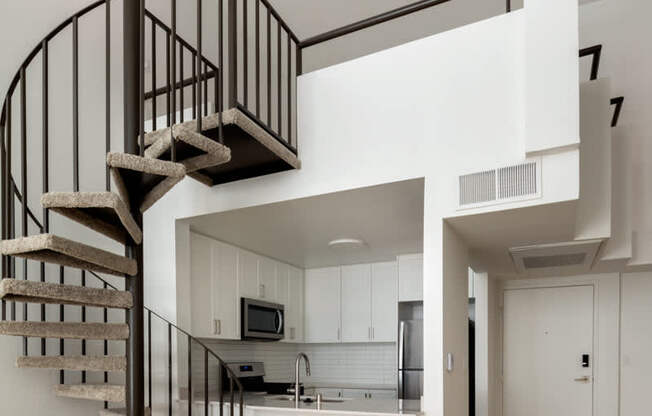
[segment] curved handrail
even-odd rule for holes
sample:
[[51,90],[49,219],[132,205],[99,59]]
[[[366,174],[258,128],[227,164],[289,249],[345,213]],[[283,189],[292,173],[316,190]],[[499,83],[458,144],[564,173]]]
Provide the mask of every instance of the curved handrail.
[[26,59],[21,64],[11,82],[6,94],[3,98],[2,111],[0,115],[0,126],[4,126],[5,120],[7,98],[13,94],[19,82],[21,70],[30,64],[43,47],[43,42],[49,41],[53,38],[69,25],[72,23],[75,18],[80,18],[98,7],[109,2],[111,0],[98,0],[70,16],[43,38],[39,42],[28,55]]

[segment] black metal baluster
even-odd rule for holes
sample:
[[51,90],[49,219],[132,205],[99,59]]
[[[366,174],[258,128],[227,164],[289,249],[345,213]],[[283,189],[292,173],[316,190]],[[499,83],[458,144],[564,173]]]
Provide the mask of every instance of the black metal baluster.
[[296,42],[296,59],[295,57],[296,63],[296,75],[297,77],[301,75],[302,75],[302,53],[303,49],[298,42],[297,44]]
[[269,7],[267,7],[267,124],[270,129],[272,128],[271,98],[271,85],[272,81],[271,76],[271,18],[271,11]]
[[239,388],[239,416],[243,416],[244,402],[243,391],[241,385]]
[[[86,271],[82,269],[81,274],[81,286],[84,287],[86,286]],[[86,355],[86,340],[82,338],[81,343],[81,355],[84,356]],[[83,323],[86,322],[86,306],[81,306],[81,320]],[[86,371],[82,371],[81,376],[82,384],[86,382]]]
[[229,70],[228,75],[229,95],[228,108],[235,108],[237,104],[238,94],[238,89],[237,74],[238,70],[237,47],[237,0],[228,0],[228,31],[229,31],[227,40],[228,44],[228,48]]
[[260,56],[260,21],[259,17],[260,13],[260,0],[255,0],[255,54],[256,52],[255,61],[255,75],[256,79],[255,88],[256,110],[256,116],[260,118]]
[[[65,280],[65,275],[64,266],[60,266],[59,279],[59,284],[64,286]],[[65,315],[64,306],[63,304],[59,306],[59,318],[60,322],[64,322]],[[64,339],[59,339],[59,355],[62,356],[64,355],[65,351]],[[59,375],[60,380],[59,381],[60,384],[64,384],[65,380],[65,375],[64,370],[60,370]]]
[[140,142],[139,150],[140,156],[144,156],[145,144],[145,96],[145,17],[145,0],[139,0],[139,79],[139,125],[139,144]]
[[244,100],[244,107],[248,109],[248,0],[242,0],[243,4],[243,78]]
[[277,20],[277,107],[278,128],[277,131],[279,136],[282,137],[282,61],[281,38],[281,26],[280,21]]
[[188,334],[188,352],[187,356],[188,372],[188,416],[192,416],[192,403],[193,399],[192,390],[192,337]]
[[168,323],[168,416],[172,416],[172,327],[171,323]]
[[287,119],[288,139],[288,143],[291,147],[292,143],[292,74],[291,67],[292,69],[291,60],[291,38],[288,32],[287,41],[287,79],[288,89],[287,104],[288,114]]
[[[111,110],[111,60],[110,56],[111,42],[111,25],[110,16],[111,12],[110,5],[110,0],[105,0],[106,13],[105,18],[105,69],[106,73],[105,96],[106,101],[105,108],[105,127],[106,131],[105,135],[105,148],[107,155],[111,149],[111,124],[110,120]],[[110,173],[109,166],[106,164],[105,171],[106,191],[110,191],[111,189]]]
[[[103,344],[103,352],[104,356],[108,356],[109,352],[108,351],[108,341],[104,339]],[[108,323],[108,309],[105,307],[103,310],[103,321],[104,323]],[[108,382],[108,373],[109,372],[105,371],[103,377],[104,383],[107,384]],[[108,287],[107,282],[104,282],[103,285],[104,290],[107,290]],[[108,407],[108,402],[104,401],[104,408],[107,409]]]
[[167,123],[167,127],[171,127],[171,119],[172,115],[171,104],[172,97],[171,92],[171,69],[170,44],[171,37],[170,32],[166,32],[166,92],[166,103]]
[[[177,92],[176,87],[176,58],[177,46],[176,22],[177,18],[176,5],[176,0],[171,0],[171,11],[172,51],[172,60],[171,64],[172,76],[172,110],[171,119],[172,119],[170,131],[170,144],[171,160],[175,163],[177,158],[176,153],[176,149],[174,135],[174,125],[176,122],[176,113],[177,109],[176,102],[176,96]],[[182,108],[180,112],[184,112]],[[183,77],[181,81],[183,84]]]
[[156,89],[157,91],[156,82],[156,25],[153,19],[151,22],[151,72],[151,82],[153,95],[152,98],[152,131],[157,131],[157,100]]
[[204,68],[204,72],[203,87],[204,88],[203,95],[203,104],[204,108],[203,115],[206,116],[208,115],[208,81],[209,77],[208,68],[206,61],[204,61],[203,68]]
[[221,371],[220,372],[218,379],[219,404],[219,416],[223,416],[224,391],[223,381],[224,377],[222,377],[222,372],[226,372],[227,370],[225,365],[221,361],[219,362]]
[[204,352],[204,415],[208,415],[208,409],[209,405],[208,398],[208,351],[205,347]]
[[[7,232],[7,217],[8,219],[7,206],[8,203],[6,190],[7,190],[6,158],[5,143],[5,127],[4,122],[5,112],[3,107],[2,115],[0,117],[0,143],[0,172],[2,172],[2,190],[1,194],[2,204],[2,234],[1,238],[4,240],[7,239],[6,230]],[[8,277],[7,257],[3,254],[1,257],[2,263],[2,278]],[[6,321],[6,302],[4,298],[1,301],[1,317],[2,321]]]
[[73,188],[75,192],[79,192],[79,122],[78,124],[79,106],[78,63],[78,18],[76,15],[73,19],[73,127],[72,125],[73,133]]
[[[24,237],[28,236],[27,211],[27,123],[26,94],[26,70],[24,66],[20,70],[20,83],[21,87],[20,100],[21,145],[21,178],[22,198],[21,202],[22,236]],[[23,355],[28,356],[28,342],[27,337],[23,337]],[[23,259],[23,279],[28,281],[27,270],[27,259]],[[23,302],[23,321],[28,321],[27,307],[27,303]]]
[[197,100],[196,95],[197,97],[197,76],[196,72],[197,72],[196,68],[197,64],[196,57],[196,52],[191,51],[192,57],[192,80],[193,78],[192,87],[192,115],[194,120],[197,116],[197,105],[196,107]]
[[180,43],[179,52],[179,67],[181,83],[180,88],[180,93],[179,97],[180,105],[179,104],[180,109],[179,114],[180,112],[180,123],[183,123],[185,121],[184,112],[184,90],[185,86],[184,79],[184,46]]
[[[42,41],[42,188],[44,194],[49,192],[49,160],[48,156],[49,138],[49,111],[48,106],[49,100],[48,81],[48,67],[49,63],[48,44],[47,40]],[[49,233],[49,210],[44,208],[42,212],[43,224],[43,233]],[[40,281],[45,283],[45,263],[40,262]],[[40,304],[41,322],[46,322],[46,311],[45,304]],[[41,355],[46,355],[46,338],[41,338]]]
[[219,113],[218,117],[219,129],[219,142],[224,145],[223,128],[223,93],[224,89],[223,70],[223,32],[224,28],[223,21],[223,0],[219,0],[218,5],[219,9],[218,14],[218,18],[219,22],[218,27],[218,61],[219,71],[218,78],[219,76],[218,103],[218,109]]
[[230,416],[233,416],[234,414],[234,384],[233,377],[229,377],[230,385]]
[[219,83],[218,85],[219,79],[218,68],[211,64],[211,68],[213,72],[214,99],[214,103],[213,112],[216,113],[220,110],[218,110],[219,86]]
[[196,68],[198,72],[197,77],[197,109],[197,130],[200,134],[202,131],[202,113],[201,108],[202,98],[201,83],[202,55],[202,0],[197,0],[197,68]]

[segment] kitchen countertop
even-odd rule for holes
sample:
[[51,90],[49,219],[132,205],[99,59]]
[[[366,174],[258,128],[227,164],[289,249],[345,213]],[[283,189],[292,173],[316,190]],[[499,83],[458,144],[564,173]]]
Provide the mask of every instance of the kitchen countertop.
[[305,389],[316,388],[330,388],[353,389],[376,390],[397,390],[397,386],[393,384],[379,384],[357,383],[326,382],[313,382],[309,382],[303,383]]
[[[334,414],[392,415],[421,415],[419,400],[375,399],[344,399],[340,402],[322,402],[321,410],[317,410],[315,402],[309,403],[301,402],[299,408],[296,408],[294,402],[289,400],[279,400],[277,395],[273,396],[267,395],[245,393],[245,410],[261,414],[265,413],[288,412]],[[209,394],[209,407],[216,409],[220,406],[216,394]],[[203,406],[204,401],[195,399],[195,406]],[[224,406],[228,408],[229,402],[225,401]],[[236,407],[238,398],[236,393]]]

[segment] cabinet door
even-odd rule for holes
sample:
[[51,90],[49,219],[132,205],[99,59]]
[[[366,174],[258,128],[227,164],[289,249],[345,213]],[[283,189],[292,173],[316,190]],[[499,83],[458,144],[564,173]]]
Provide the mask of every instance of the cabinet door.
[[258,298],[258,256],[250,252],[239,249],[238,252],[238,279],[239,297],[254,298]]
[[304,337],[306,343],[317,343],[340,342],[340,267],[330,267],[330,268],[312,269],[306,270],[305,275],[304,305],[305,309],[304,324]]
[[366,398],[366,390],[360,389],[344,389],[342,390],[343,396],[343,398],[350,399],[362,399]]
[[316,388],[315,391],[315,395],[317,394],[321,394],[323,399],[324,398],[338,398],[343,397],[343,392],[341,389],[331,388]]
[[366,342],[371,341],[371,265],[367,264],[359,264],[361,265],[342,266],[341,270],[342,290],[341,294],[342,300],[342,342]]
[[399,301],[423,301],[423,254],[416,254],[412,255],[398,256],[399,278]]
[[372,265],[371,281],[372,317],[372,341],[377,342],[396,342],[397,332],[397,319],[398,312],[397,308],[398,302],[397,294],[398,288],[398,270],[396,261],[387,263],[376,263]]
[[288,288],[287,286],[288,299],[286,309],[286,329],[285,340],[288,342],[303,342],[303,307],[304,285],[303,272],[299,269],[289,266],[284,266],[287,272],[287,276]]
[[277,262],[273,260],[263,257],[259,257],[258,281],[259,285],[258,290],[258,297],[270,302],[277,302]]
[[191,327],[192,335],[199,337],[214,337],[212,328],[213,324],[211,306],[212,252],[211,245],[213,240],[193,233],[191,233],[190,262],[190,266],[191,316],[192,320]]
[[213,325],[212,329],[214,337],[228,339],[239,339],[239,333],[238,316],[239,304],[237,294],[238,251],[235,247],[215,241],[212,244],[213,271],[212,276],[212,297]]

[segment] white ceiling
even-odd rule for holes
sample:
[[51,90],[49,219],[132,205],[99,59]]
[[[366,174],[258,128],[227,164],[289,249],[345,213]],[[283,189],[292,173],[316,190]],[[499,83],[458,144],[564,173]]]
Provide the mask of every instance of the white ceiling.
[[539,244],[572,241],[575,237],[576,201],[569,201],[560,203],[508,210],[453,218],[447,220],[470,247],[473,261],[472,267],[478,271],[486,271],[499,278],[505,279],[522,278],[527,276],[518,276],[508,251],[509,248]]
[[[302,268],[309,268],[390,260],[395,259],[396,255],[423,251],[423,179],[416,179],[277,203],[206,215],[189,219],[191,230],[202,234]],[[327,245],[331,240],[344,237],[360,238],[368,244],[365,248],[349,251],[334,250]]]

